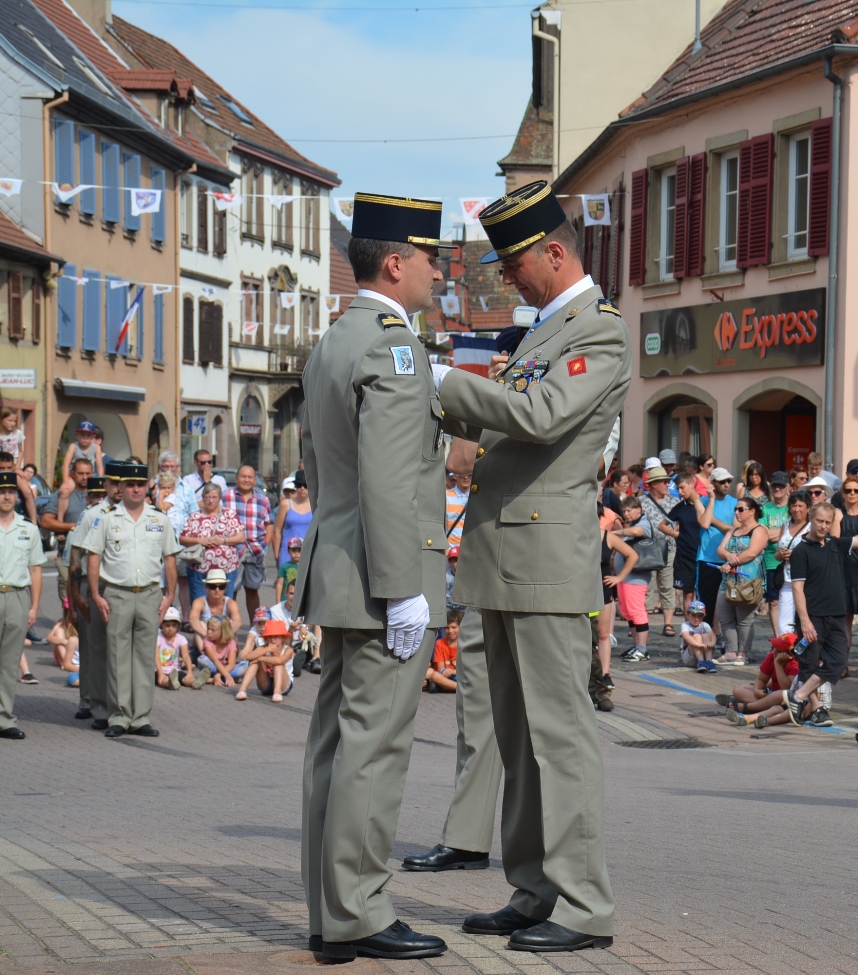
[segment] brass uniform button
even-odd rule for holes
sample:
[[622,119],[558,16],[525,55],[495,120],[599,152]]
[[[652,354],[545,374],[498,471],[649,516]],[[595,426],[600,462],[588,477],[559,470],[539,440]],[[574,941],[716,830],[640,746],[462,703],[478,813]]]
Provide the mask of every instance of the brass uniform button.
[[445,416],[445,412],[442,408],[441,415],[443,419]]
[[427,539],[427,545],[431,547],[433,544],[433,540],[431,539]]
[[478,492],[478,485],[476,484],[472,484],[470,489],[471,493],[475,493],[474,494]]
[[505,382],[505,380],[501,377],[496,380],[498,384],[499,384],[503,385]]
[[481,447],[479,447],[477,451],[477,457],[482,457],[485,453],[485,449]]
[[534,512],[531,516],[531,520],[534,521],[538,520],[539,516],[537,512]]

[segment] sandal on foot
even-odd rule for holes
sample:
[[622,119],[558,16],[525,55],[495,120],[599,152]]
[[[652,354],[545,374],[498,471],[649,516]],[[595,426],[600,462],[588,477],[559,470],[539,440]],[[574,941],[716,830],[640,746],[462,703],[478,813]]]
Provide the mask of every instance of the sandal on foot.
[[728,709],[726,712],[726,717],[730,722],[739,726],[745,726],[749,723],[747,717],[743,714],[732,709]]
[[278,703],[282,702],[283,698],[283,694],[276,693],[272,695],[272,701]]
[[676,632],[672,624],[664,624],[662,631],[662,635],[669,637],[676,637]]
[[237,700],[242,701],[247,699],[247,695],[245,691],[240,691],[236,693],[235,698]]
[[716,703],[721,706],[730,707],[737,703],[737,699],[731,694],[716,694],[715,697]]
[[758,729],[762,729],[766,727],[768,723],[768,719],[765,715],[761,714],[755,718],[754,723],[754,727]]

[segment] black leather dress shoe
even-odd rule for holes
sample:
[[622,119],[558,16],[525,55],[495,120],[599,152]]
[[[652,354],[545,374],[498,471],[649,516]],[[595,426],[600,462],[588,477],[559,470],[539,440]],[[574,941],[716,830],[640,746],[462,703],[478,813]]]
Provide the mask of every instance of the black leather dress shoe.
[[147,737],[159,737],[160,732],[150,724],[145,725],[135,729],[130,729],[128,733],[130,734]]
[[91,726],[95,730],[105,731],[108,727],[108,721],[105,719],[95,719]]
[[489,867],[489,853],[475,852],[450,848],[439,844],[426,854],[406,856],[403,861],[403,866],[406,870],[417,871],[429,871],[433,872],[457,869],[485,869]]
[[124,736],[127,732],[122,726],[109,726],[105,733],[105,738],[114,739]]
[[580,933],[550,921],[545,921],[526,930],[517,930],[511,936],[507,946],[512,949],[536,952],[563,951],[573,951],[589,948],[607,948],[613,946],[613,936],[598,936]]
[[321,935],[309,935],[308,950],[319,955],[323,952],[323,940]]
[[26,737],[25,733],[20,729],[16,727],[12,727],[6,729],[0,730],[0,738],[4,738],[12,740],[21,740]]
[[489,914],[473,914],[466,917],[462,925],[462,930],[467,933],[478,934],[509,936],[515,931],[529,928],[544,923],[539,920],[529,918],[510,906]]
[[86,720],[91,718],[92,714],[90,709],[81,707],[77,711],[74,716],[75,719],[80,720]]
[[383,931],[363,939],[346,943],[323,942],[323,953],[326,958],[351,960],[359,956],[398,959],[404,959],[430,957],[441,955],[447,950],[447,945],[442,939],[432,936],[416,933],[404,922],[398,920]]

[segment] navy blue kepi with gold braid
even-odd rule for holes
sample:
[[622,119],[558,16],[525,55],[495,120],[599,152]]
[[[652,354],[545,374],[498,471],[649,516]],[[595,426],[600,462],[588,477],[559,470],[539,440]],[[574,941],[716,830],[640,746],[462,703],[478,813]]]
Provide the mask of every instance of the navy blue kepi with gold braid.
[[442,202],[362,193],[355,193],[352,229],[352,237],[408,243],[421,246],[452,248],[452,244],[442,242],[440,238]]
[[479,219],[494,249],[479,260],[484,264],[499,261],[523,250],[550,234],[566,220],[566,215],[548,183],[544,180],[528,184],[503,197],[491,204],[479,214]]

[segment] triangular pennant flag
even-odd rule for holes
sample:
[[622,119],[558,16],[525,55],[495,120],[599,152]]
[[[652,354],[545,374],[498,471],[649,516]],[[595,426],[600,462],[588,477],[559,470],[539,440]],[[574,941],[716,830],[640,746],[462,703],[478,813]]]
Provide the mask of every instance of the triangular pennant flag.
[[326,307],[329,313],[334,314],[340,312],[340,295],[326,295],[324,299]]
[[77,286],[83,286],[88,283],[89,279],[86,277],[79,276],[63,275],[63,277],[67,277],[69,280],[74,281]]
[[243,198],[240,194],[215,191],[209,191],[208,195],[212,197],[214,203],[217,210],[222,211],[242,204]]
[[341,220],[350,222],[353,218],[354,208],[354,199],[351,197],[331,197],[335,215]]
[[489,298],[481,295],[479,297],[480,302],[483,312],[489,312]]
[[243,327],[242,331],[244,335],[253,337],[257,334],[259,327],[259,323],[257,322],[245,321]]
[[201,293],[209,297],[214,297],[215,293],[215,289],[210,287],[201,287],[200,289]]
[[464,223],[467,225],[474,225],[479,223],[479,214],[485,209],[488,204],[488,198],[460,198],[460,204],[463,211]]
[[445,316],[454,316],[459,314],[460,310],[460,305],[459,296],[455,295],[446,295],[441,297],[441,307]]
[[153,284],[152,287],[153,295],[157,295],[161,294],[170,293],[173,289],[172,285],[157,284]]
[[280,208],[285,204],[290,203],[297,198],[292,195],[267,195],[265,197],[270,204],[276,208]]
[[584,226],[604,225],[610,226],[611,221],[609,195],[607,194],[595,194],[591,195],[583,195],[584,211]]
[[273,334],[278,335],[283,335],[288,334],[292,326],[282,323],[278,323],[273,326]]
[[281,307],[285,309],[290,309],[294,308],[298,297],[296,293],[280,292],[280,297]]
[[161,197],[162,191],[159,189],[130,189],[131,211],[134,216],[159,211],[161,206]]
[[111,290],[116,290],[122,288],[126,288],[130,287],[130,282],[126,280],[112,280],[108,283]]
[[19,194],[23,180],[21,179],[0,178],[0,194],[7,197]]
[[83,184],[76,186],[66,183],[59,184],[55,182],[51,184],[54,192],[59,199],[61,203],[66,204],[71,202],[74,197],[83,191],[89,189],[94,188],[92,184]]

